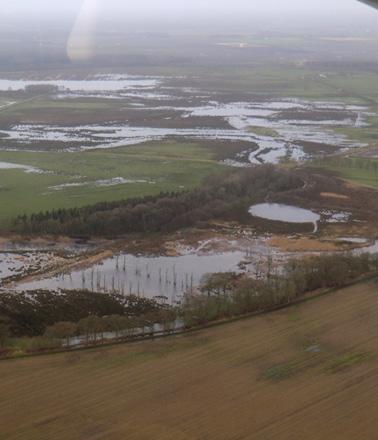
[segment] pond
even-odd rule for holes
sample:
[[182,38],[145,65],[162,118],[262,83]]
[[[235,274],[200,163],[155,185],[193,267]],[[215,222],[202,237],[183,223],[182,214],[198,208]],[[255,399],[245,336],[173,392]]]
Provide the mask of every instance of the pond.
[[314,233],[317,232],[320,215],[310,210],[284,204],[270,203],[264,203],[252,206],[249,210],[249,212],[252,216],[269,220],[276,221],[301,224],[310,223],[314,224]]

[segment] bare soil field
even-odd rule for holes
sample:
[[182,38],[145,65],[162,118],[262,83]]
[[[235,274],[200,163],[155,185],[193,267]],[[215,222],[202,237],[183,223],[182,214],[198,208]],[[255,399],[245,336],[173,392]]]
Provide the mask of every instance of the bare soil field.
[[377,340],[378,334],[378,285],[375,280],[350,287],[285,310],[216,327],[189,335],[89,351],[0,362],[1,388],[0,416],[1,424],[0,439],[13,440],[19,439],[38,440],[80,439],[181,440],[229,440],[254,439],[327,440],[374,439],[378,428],[377,410],[378,362]]

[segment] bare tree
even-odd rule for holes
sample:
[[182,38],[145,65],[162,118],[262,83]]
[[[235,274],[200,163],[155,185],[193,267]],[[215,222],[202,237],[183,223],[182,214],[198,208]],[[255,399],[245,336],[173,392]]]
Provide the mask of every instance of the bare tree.
[[10,326],[8,321],[7,318],[1,317],[0,315],[0,345],[1,349],[5,345],[6,341],[10,334]]
[[69,347],[70,345],[70,338],[76,334],[78,328],[77,324],[70,322],[58,322],[51,326],[46,329],[45,336],[53,338],[62,339],[66,339],[66,346]]

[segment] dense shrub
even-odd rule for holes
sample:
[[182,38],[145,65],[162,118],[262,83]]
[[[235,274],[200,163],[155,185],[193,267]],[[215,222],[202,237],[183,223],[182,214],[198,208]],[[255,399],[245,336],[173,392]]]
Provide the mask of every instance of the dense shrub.
[[12,336],[30,336],[43,335],[47,328],[59,322],[77,322],[90,315],[99,316],[117,315],[136,316],[160,309],[156,301],[131,295],[125,297],[117,294],[97,293],[84,290],[80,291],[73,291],[65,290],[60,292],[42,291],[36,291],[17,294],[13,293],[0,293],[0,315],[7,319]]

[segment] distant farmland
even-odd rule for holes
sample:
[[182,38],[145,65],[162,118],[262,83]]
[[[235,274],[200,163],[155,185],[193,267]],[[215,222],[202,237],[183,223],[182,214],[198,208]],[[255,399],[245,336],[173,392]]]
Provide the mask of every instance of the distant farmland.
[[240,440],[245,439],[264,440],[327,440],[374,439],[378,430],[378,283],[373,281],[351,287],[286,310],[213,328],[186,336],[82,352],[0,362],[1,388],[0,417],[1,423],[0,440],[120,439],[135,440]]
[[314,163],[335,172],[341,177],[347,180],[371,187],[378,187],[378,160],[373,158],[355,157],[331,157]]

